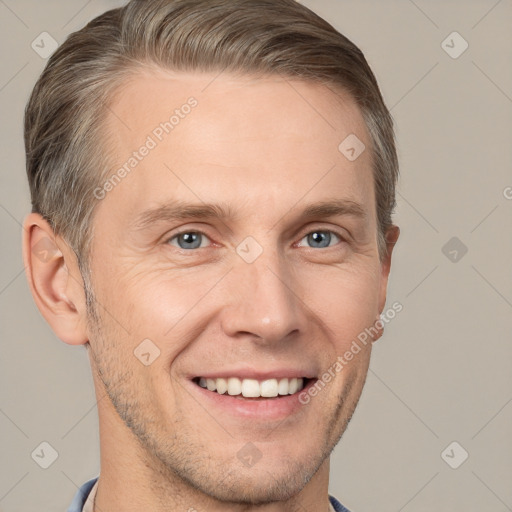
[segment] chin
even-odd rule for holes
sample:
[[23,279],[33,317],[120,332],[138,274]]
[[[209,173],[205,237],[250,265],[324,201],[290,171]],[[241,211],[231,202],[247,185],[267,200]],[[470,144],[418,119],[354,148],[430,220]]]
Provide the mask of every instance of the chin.
[[308,468],[296,462],[292,463],[288,462],[275,467],[261,465],[258,469],[256,465],[251,468],[234,468],[226,473],[219,474],[217,479],[212,478],[205,482],[203,481],[200,487],[194,486],[203,493],[218,501],[228,504],[244,504],[254,506],[286,501],[299,494],[312,477],[318,468]]

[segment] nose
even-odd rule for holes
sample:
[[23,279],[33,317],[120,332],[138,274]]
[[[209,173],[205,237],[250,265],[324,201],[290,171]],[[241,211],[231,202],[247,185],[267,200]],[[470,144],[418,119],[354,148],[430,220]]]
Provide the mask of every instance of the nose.
[[222,326],[225,334],[232,337],[239,337],[248,336],[257,344],[270,345],[278,343],[302,330],[301,322],[305,321],[306,316],[302,310],[303,304],[300,298],[300,286],[290,269],[289,264],[278,257],[266,257],[262,255],[255,262],[248,263],[242,260],[237,262],[235,268],[230,272],[227,292],[231,295],[226,302],[230,306],[225,306],[222,313]]

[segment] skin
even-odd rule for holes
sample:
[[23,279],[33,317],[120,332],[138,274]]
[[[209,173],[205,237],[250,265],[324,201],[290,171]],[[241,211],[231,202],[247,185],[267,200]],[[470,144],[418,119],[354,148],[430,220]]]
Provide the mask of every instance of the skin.
[[[384,309],[391,254],[400,230],[392,225],[387,234],[388,255],[380,262],[377,246],[377,223],[370,151],[366,150],[352,163],[337,149],[342,140],[353,132],[369,149],[370,140],[359,109],[348,95],[314,83],[279,78],[167,72],[149,69],[135,73],[114,98],[104,128],[112,172],[119,168],[163,120],[193,96],[199,104],[112,190],[96,205],[91,253],[92,307],[87,312],[84,285],[73,251],[38,214],[28,214],[24,224],[24,256],[30,288],[40,310],[59,338],[68,344],[87,344],[98,404],[100,431],[101,473],[95,504],[96,511],[180,510],[237,511],[328,511],[329,455],[344,431],[360,397],[370,360],[371,342],[308,403],[282,420],[247,419],[215,408],[191,387],[190,376],[235,367],[262,369],[294,366],[313,370],[319,378]],[[234,217],[154,221],[146,230],[133,229],[138,214],[148,208],[177,200],[223,204],[231,208]],[[335,198],[358,202],[367,213],[366,219],[340,215],[302,220],[298,217],[306,205]],[[161,354],[147,367],[133,355],[143,339],[151,339]],[[248,235],[255,239],[264,252],[250,264],[235,249]],[[237,452],[251,442],[262,456],[251,468],[241,464]],[[200,248],[187,249],[177,231],[203,233]],[[44,238],[55,246],[46,262],[34,256],[34,246]],[[308,234],[331,232],[331,238],[315,243]]]

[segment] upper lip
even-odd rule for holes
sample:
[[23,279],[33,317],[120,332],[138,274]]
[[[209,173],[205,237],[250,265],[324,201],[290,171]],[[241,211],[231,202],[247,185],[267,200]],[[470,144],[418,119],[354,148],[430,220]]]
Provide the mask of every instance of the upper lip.
[[212,379],[223,378],[236,377],[241,380],[246,379],[254,379],[260,381],[271,379],[294,378],[315,378],[315,372],[307,369],[291,368],[290,367],[286,368],[280,367],[282,368],[259,370],[248,368],[235,368],[212,371],[208,371],[191,376],[192,379],[200,377]]

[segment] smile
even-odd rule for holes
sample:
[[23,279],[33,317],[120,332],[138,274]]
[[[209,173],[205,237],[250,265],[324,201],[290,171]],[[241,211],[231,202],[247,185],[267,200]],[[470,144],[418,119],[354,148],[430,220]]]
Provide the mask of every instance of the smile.
[[271,378],[263,380],[251,379],[242,379],[235,377],[217,378],[213,379],[201,377],[193,379],[196,384],[203,388],[221,395],[227,394],[234,397],[239,396],[245,398],[273,398],[281,396],[293,395],[300,392],[308,383],[309,378]]

